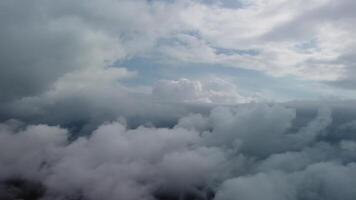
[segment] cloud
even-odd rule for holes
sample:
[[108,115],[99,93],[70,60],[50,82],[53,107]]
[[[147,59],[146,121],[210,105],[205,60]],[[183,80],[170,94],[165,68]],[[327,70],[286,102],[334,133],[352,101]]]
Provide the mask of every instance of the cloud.
[[342,199],[355,199],[356,149],[356,112],[354,101],[331,100],[312,102],[262,103],[259,98],[243,93],[233,80],[210,73],[208,77],[185,74],[163,76],[152,85],[133,83],[145,73],[120,66],[124,61],[140,57],[155,59],[161,64],[172,62],[179,64],[194,63],[220,65],[259,71],[272,76],[291,76],[353,89],[354,56],[355,42],[353,38],[354,3],[348,0],[333,2],[326,0],[312,0],[306,4],[302,0],[206,1],[149,1],[143,0],[63,1],[33,0],[25,1],[0,1],[0,199],[27,199],[29,195],[34,199],[76,200],[117,199],[133,200],[196,199],[202,200],[257,199],[327,200]]
[[[307,6],[301,1],[242,1],[238,6],[228,7],[231,1],[221,1],[217,3],[198,1],[122,1],[82,2],[63,1],[59,2],[32,0],[25,3],[17,1],[5,1],[1,3],[1,48],[0,53],[1,61],[0,76],[1,102],[7,103],[1,107],[8,107],[16,101],[28,101],[22,99],[44,97],[49,90],[58,87],[58,82],[63,82],[74,74],[81,74],[86,77],[106,74],[108,80],[112,80],[112,75],[106,73],[119,61],[138,56],[152,56],[158,52],[165,59],[182,62],[209,63],[261,71],[274,76],[294,75],[306,79],[318,80],[342,87],[352,88],[354,67],[352,56],[355,43],[352,38],[352,30],[353,14],[347,9],[353,6],[352,2],[345,0],[334,3],[324,0],[311,1]],[[200,80],[203,92],[195,83],[195,91],[179,96],[184,101],[191,101],[230,104],[250,101],[234,90],[230,84],[220,80],[214,81],[230,89],[211,89],[211,84]],[[338,38],[344,38],[341,43]]]
[[[1,63],[1,100],[6,101],[39,94],[51,87],[53,83],[67,73],[84,69],[100,69],[111,65],[117,60],[142,52],[153,45],[156,39],[174,29],[171,25],[169,16],[164,17],[164,12],[169,10],[174,13],[174,8],[163,2],[148,3],[147,1],[103,1],[99,2],[91,1],[82,1],[78,2],[66,1],[57,2],[36,0],[32,0],[25,3],[20,1],[1,1],[1,29],[0,33],[1,43],[0,57]],[[6,89],[11,85],[12,89]]]
[[[151,86],[137,87],[129,87],[124,84],[125,80],[132,79],[139,73],[115,65],[119,61],[143,54],[153,48],[158,40],[181,28],[181,23],[174,23],[177,16],[185,4],[178,2],[173,3],[162,1],[131,1],[75,2],[69,1],[55,2],[32,0],[24,5],[21,1],[1,2],[2,27],[0,34],[2,44],[0,52],[1,61],[0,74],[0,99],[1,121],[14,118],[34,123],[44,123],[54,125],[60,125],[86,133],[90,132],[105,121],[113,120],[121,116],[125,117],[128,121],[129,126],[137,126],[145,123],[168,124],[182,116],[190,112],[184,105],[169,106],[160,104],[164,99],[155,102],[157,98],[165,94],[150,93]],[[193,84],[200,85],[199,81],[188,80],[187,91],[181,91],[175,103],[195,102],[231,104],[249,101],[240,95],[234,85],[223,80],[217,80],[210,83],[204,83],[202,91]],[[32,9],[23,10],[24,6]]]
[[[24,3],[17,1],[5,1],[1,3],[2,5],[2,22],[1,39],[2,43],[1,58],[1,79],[2,91],[7,92],[2,94],[1,98],[12,99],[18,97],[22,97],[37,94],[47,89],[56,80],[64,74],[71,71],[92,66],[101,67],[105,64],[105,60],[111,63],[113,59],[121,56],[118,45],[114,38],[110,37],[106,33],[93,30],[85,23],[78,19],[58,13],[58,16],[52,16],[52,5],[47,2],[33,1]],[[9,86],[14,86],[11,90],[6,89]],[[15,17],[5,17],[7,16],[17,16]]]
[[[69,86],[59,86],[66,82],[79,85],[90,80],[100,82],[102,88],[118,87],[113,77],[119,73],[113,66],[119,61],[138,56],[151,56],[157,51],[166,59],[176,59],[182,62],[210,63],[262,71],[275,76],[292,74],[304,78],[325,81],[330,84],[352,88],[353,79],[350,75],[353,71],[352,53],[354,44],[352,34],[352,12],[340,12],[352,6],[352,3],[346,0],[331,4],[327,1],[313,0],[307,8],[301,1],[269,1],[264,3],[260,1],[251,1],[241,2],[241,6],[228,8],[229,1],[222,1],[218,4],[199,1],[130,1],[74,2],[70,1],[55,2],[32,0],[25,3],[17,1],[2,1],[1,22],[2,26],[0,33],[1,40],[0,97],[4,114],[11,106],[11,112],[31,101],[31,109],[26,106],[27,112],[43,113],[43,106],[33,105],[33,99],[43,98],[49,101],[49,94],[58,93],[60,87],[75,91]],[[178,96],[177,101],[231,104],[251,101],[255,99],[240,94],[232,82],[216,79],[209,81],[192,79],[189,88]],[[153,91],[164,100],[173,101],[170,94],[163,94],[164,88],[159,84],[172,86],[173,80],[159,83]],[[304,33],[296,40],[293,34]],[[326,20],[322,26],[314,26]],[[345,38],[342,42],[337,41],[340,37]],[[300,26],[303,21],[308,21],[304,26]],[[95,80],[95,76],[103,77],[99,80]],[[281,12],[273,12],[276,8]],[[343,19],[343,23],[336,23]],[[177,77],[179,82],[184,82]]]
[[228,104],[233,104],[244,103],[252,101],[254,99],[251,97],[245,97],[238,93],[238,88],[234,84],[222,79],[214,78],[216,79],[210,79],[205,81],[193,80],[183,78],[178,80],[163,80],[159,81],[153,89],[152,93],[153,97],[159,101],[168,102],[175,102],[198,103]]
[[289,185],[286,179],[283,175],[276,174],[268,175],[262,174],[258,174],[251,177],[243,177],[230,180],[224,182],[222,188],[219,192],[216,197],[217,200],[226,200],[239,199],[246,200],[263,199],[270,200],[274,199],[278,200],[287,199],[293,199],[295,192],[294,188]]
[[[340,120],[334,108],[306,109],[315,113],[308,117],[291,107],[255,103],[230,107],[215,108],[209,114],[197,113],[181,118],[173,128],[160,128],[152,126],[127,127],[122,119],[101,124],[87,136],[71,139],[69,130],[60,127],[41,124],[31,125],[15,120],[6,121],[0,125],[0,161],[0,185],[4,188],[9,187],[9,180],[25,181],[29,185],[40,183],[45,188],[44,199],[59,199],[74,198],[95,199],[100,198],[115,199],[119,196],[126,199],[141,199],[188,198],[225,200],[238,198],[248,200],[262,197],[270,199],[352,199],[356,195],[352,187],[355,157],[354,138],[344,137],[340,140],[329,140],[334,130],[341,130],[353,123],[354,117],[343,119],[338,125],[332,122]],[[298,120],[305,120],[304,124],[296,125]],[[5,194],[10,195],[20,195],[20,193]]]
[[[292,75],[302,79],[332,82],[339,86],[351,86],[353,78],[347,75],[354,71],[354,60],[349,55],[353,55],[355,44],[352,35],[354,31],[353,26],[354,17],[350,10],[355,4],[349,0],[344,0],[336,2],[325,0],[314,0],[305,5],[303,1],[293,0],[289,1],[243,1],[240,7],[231,7],[217,6],[195,2],[190,2],[181,14],[181,22],[186,30],[172,37],[175,42],[162,45],[160,52],[176,60],[185,62],[219,64],[234,67],[260,71],[273,76],[281,76]],[[229,53],[221,53],[218,49],[226,49]],[[245,54],[241,52],[255,52]],[[345,39],[340,41],[340,37]]]
[[[17,176],[29,179],[40,180],[46,187],[48,191],[47,198],[63,198],[82,194],[85,198],[94,199],[101,197],[109,199],[115,199],[119,196],[126,199],[152,199],[152,192],[158,189],[179,195],[195,187],[205,186],[214,177],[213,173],[218,173],[224,160],[224,155],[219,149],[200,146],[198,133],[179,128],[173,129],[139,128],[132,130],[127,130],[124,125],[117,122],[101,125],[89,138],[80,138],[69,144],[66,139],[67,131],[57,127],[51,127],[44,125],[37,125],[29,126],[15,133],[17,127],[13,128],[6,124],[2,124],[1,136],[3,144],[1,146],[3,152],[0,156],[1,162],[1,180]],[[26,145],[21,145],[25,141]]]
[[[348,177],[348,174],[354,174],[355,166],[353,163],[345,166],[327,162],[312,165],[301,171],[289,174],[275,172],[267,173],[261,173],[251,176],[241,177],[229,180],[224,183],[216,199],[225,200],[238,198],[244,200],[264,198],[265,199],[345,199],[354,199],[355,192],[351,188],[354,181],[352,175]],[[337,187],[341,185],[344,187]]]
[[[183,79],[178,82],[176,89],[172,91],[172,85],[162,83],[174,83],[177,81],[170,81],[166,80],[152,90],[143,90],[139,88],[126,86],[122,83],[135,77],[137,73],[123,68],[106,68],[104,69],[91,69],[68,73],[55,82],[52,88],[41,95],[23,98],[19,100],[4,104],[0,108],[2,111],[0,117],[4,120],[14,118],[34,123],[45,123],[55,125],[61,125],[68,128],[76,130],[76,135],[81,134],[88,134],[105,121],[115,120],[120,117],[124,117],[129,127],[136,127],[143,124],[152,124],[158,126],[174,126],[179,118],[195,110],[205,112],[209,110],[212,105],[217,104],[234,104],[249,99],[239,95],[236,88],[231,84],[227,82],[212,82],[199,89],[201,82],[185,79]],[[205,105],[198,105],[203,102]]]

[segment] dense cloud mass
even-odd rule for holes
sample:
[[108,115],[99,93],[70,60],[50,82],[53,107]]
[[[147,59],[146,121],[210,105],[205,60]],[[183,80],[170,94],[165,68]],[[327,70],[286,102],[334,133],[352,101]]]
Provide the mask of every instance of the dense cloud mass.
[[[307,5],[303,0],[102,0],[63,0],[59,1],[41,0],[0,0],[0,200],[117,200],[344,200],[356,200],[356,102],[343,97],[355,97],[355,63],[356,41],[354,37],[356,17],[355,13],[356,5],[353,0],[310,0]],[[291,95],[287,103],[277,97]]]
[[[33,0],[25,2],[17,0],[12,2],[7,0],[0,3],[0,19],[1,29],[0,33],[1,43],[0,53],[1,61],[0,85],[2,93],[0,97],[1,101],[11,100],[17,97],[24,97],[38,94],[51,87],[53,83],[65,74],[84,69],[93,69],[100,70],[110,65],[117,60],[142,51],[152,45],[153,41],[173,28],[169,25],[161,26],[170,22],[169,17],[158,17],[171,9],[163,3],[151,4],[142,0],[133,2],[124,0],[116,1],[107,0],[103,1],[66,1],[56,2],[45,0]],[[11,90],[7,89],[9,85],[13,86]],[[132,21],[133,16],[136,20]]]
[[69,130],[57,126],[39,125],[30,125],[14,120],[8,120],[0,125],[0,161],[0,178],[2,182],[2,195],[20,195],[11,189],[8,182],[15,178],[41,184],[45,189],[42,199],[126,199],[215,199],[219,200],[240,199],[304,199],[354,199],[356,195],[354,188],[356,171],[356,142],[354,121],[356,117],[356,111],[349,117],[336,123],[333,117],[339,117],[337,109],[325,106],[318,109],[297,110],[285,105],[269,105],[263,103],[213,108],[209,114],[196,113],[180,118],[172,128],[158,128],[150,126],[140,126],[136,128],[128,128],[124,121],[120,119],[102,124],[86,137],[80,137],[74,140],[69,140]]

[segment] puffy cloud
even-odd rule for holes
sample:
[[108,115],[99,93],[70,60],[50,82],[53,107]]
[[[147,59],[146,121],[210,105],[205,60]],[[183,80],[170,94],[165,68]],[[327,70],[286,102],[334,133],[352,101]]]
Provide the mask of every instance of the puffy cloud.
[[350,164],[345,166],[333,163],[327,162],[325,163],[319,163],[311,165],[304,170],[288,174],[275,172],[267,173],[260,173],[255,175],[237,178],[226,181],[222,186],[222,188],[217,194],[216,199],[225,200],[238,198],[244,200],[264,198],[265,199],[324,199],[353,199],[356,193],[351,188],[354,183],[354,179],[353,175],[355,170],[355,164]]
[[163,80],[159,81],[153,89],[152,93],[153,97],[159,101],[166,102],[175,102],[198,103],[228,104],[232,104],[245,103],[255,99],[251,97],[245,97],[240,94],[239,93],[237,88],[234,84],[229,82],[222,79],[211,79],[207,81],[191,80],[182,78],[178,80]]
[[265,104],[258,104],[256,105],[238,106],[237,108],[233,109],[223,107],[212,110],[210,117],[212,128],[211,134],[207,134],[207,141],[212,144],[226,146],[230,148],[233,147],[249,154],[262,155],[270,154],[272,152],[281,151],[286,142],[285,134],[287,130],[292,125],[292,121],[295,117],[295,111],[284,107],[276,106],[269,106]]
[[225,161],[224,153],[216,148],[211,148],[198,145],[200,139],[198,133],[179,128],[173,129],[139,128],[131,130],[126,130],[125,126],[117,122],[101,125],[89,138],[79,138],[71,143],[67,142],[67,131],[57,127],[51,127],[44,125],[32,125],[18,131],[6,124],[1,124],[1,147],[2,151],[0,158],[2,162],[0,170],[2,180],[16,176],[42,181],[48,190],[47,198],[55,198],[76,195],[82,195],[86,198],[95,199],[104,197],[108,199],[115,199],[119,196],[128,199],[152,199],[153,192],[157,190],[178,194],[187,192],[191,189],[206,186],[213,178],[215,173],[219,174]]
[[218,200],[231,200],[235,199],[248,200],[263,199],[270,200],[274,199],[278,200],[289,199],[295,199],[292,197],[296,194],[295,189],[288,184],[288,181],[285,176],[277,174],[268,175],[264,174],[259,174],[249,177],[242,177],[230,180],[224,182],[215,199]]
[[[44,125],[30,125],[14,120],[5,121],[0,127],[0,161],[0,188],[17,187],[16,191],[22,191],[21,186],[11,186],[12,180],[31,185],[39,183],[45,188],[44,199],[95,199],[99,198],[112,199],[119,197],[127,199],[162,199],[166,198],[181,199],[228,199],[254,199],[262,197],[270,199],[352,199],[356,195],[352,187],[356,161],[354,139],[345,137],[341,140],[329,140],[334,130],[340,131],[353,122],[354,117],[343,119],[341,123],[335,124],[337,112],[322,107],[309,117],[302,115],[293,108],[280,105],[256,104],[249,104],[232,107],[222,107],[214,109],[208,115],[201,113],[190,114],[180,119],[173,128],[144,127],[128,128],[123,120],[108,122],[101,125],[89,135],[75,139],[69,137],[69,131],[60,127]],[[16,193],[10,191],[0,195],[21,196],[22,192]],[[304,121],[304,125],[297,122],[301,116]],[[31,189],[34,193],[39,192]]]
[[[1,156],[0,176],[2,180],[15,176],[20,176],[26,178],[40,178],[42,174],[40,168],[45,169],[47,164],[52,163],[57,157],[58,151],[61,146],[67,144],[67,131],[58,127],[50,127],[46,125],[34,125],[28,126],[24,129],[23,129],[17,125],[19,124],[7,123],[0,125],[1,133]],[[14,134],[15,131],[18,134]]]

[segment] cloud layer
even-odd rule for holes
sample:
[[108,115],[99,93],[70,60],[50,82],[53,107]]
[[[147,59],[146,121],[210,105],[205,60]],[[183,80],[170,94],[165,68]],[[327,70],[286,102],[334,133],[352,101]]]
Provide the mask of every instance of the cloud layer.
[[[353,189],[356,171],[355,163],[356,138],[354,134],[356,130],[352,125],[354,118],[348,118],[336,123],[337,112],[331,108],[309,109],[305,111],[280,105],[249,104],[236,107],[215,107],[208,115],[196,113],[181,118],[173,128],[161,128],[142,126],[133,129],[127,128],[124,121],[120,120],[102,124],[87,137],[83,137],[70,141],[68,130],[57,126],[39,125],[28,125],[12,119],[0,125],[1,151],[0,179],[4,181],[18,178],[41,183],[45,189],[42,199],[71,199],[75,198],[94,199],[115,199],[119,197],[125,199],[209,199],[226,200],[239,198],[248,200],[261,198],[270,199],[353,199],[356,195]],[[2,187],[10,187],[3,181]],[[298,125],[298,120],[305,121]]]

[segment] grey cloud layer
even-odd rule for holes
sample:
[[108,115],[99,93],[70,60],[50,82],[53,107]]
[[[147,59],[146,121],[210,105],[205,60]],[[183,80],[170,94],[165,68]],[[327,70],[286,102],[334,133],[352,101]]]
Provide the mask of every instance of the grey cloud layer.
[[[59,127],[44,125],[27,125],[17,121],[11,120],[1,124],[0,129],[1,144],[0,149],[0,180],[6,180],[15,177],[41,182],[46,189],[43,199],[68,199],[72,198],[97,199],[115,199],[119,197],[125,199],[163,199],[167,197],[175,199],[211,199],[224,200],[237,199],[250,200],[261,199],[308,199],[312,200],[321,199],[354,199],[356,195],[352,186],[354,185],[356,140],[354,125],[355,115],[339,121],[337,110],[323,106],[318,111],[307,109],[304,114],[297,110],[280,105],[250,104],[236,107],[221,107],[213,109],[208,115],[192,114],[181,118],[173,128],[140,127],[133,129],[127,128],[122,120],[102,124],[87,137],[81,137],[73,141],[68,141],[68,130]],[[329,139],[341,134],[345,136],[339,138]],[[305,121],[298,125],[298,120]]]
[[143,51],[154,44],[155,39],[171,30],[170,18],[163,16],[165,12],[170,11],[174,14],[174,10],[159,2],[150,4],[145,1],[86,1],[64,1],[58,2],[37,0],[25,1],[1,1],[0,6],[1,23],[0,37],[1,45],[0,54],[1,60],[0,77],[1,101],[40,94],[51,87],[53,83],[67,73],[90,68],[101,69],[110,65],[117,60]]

